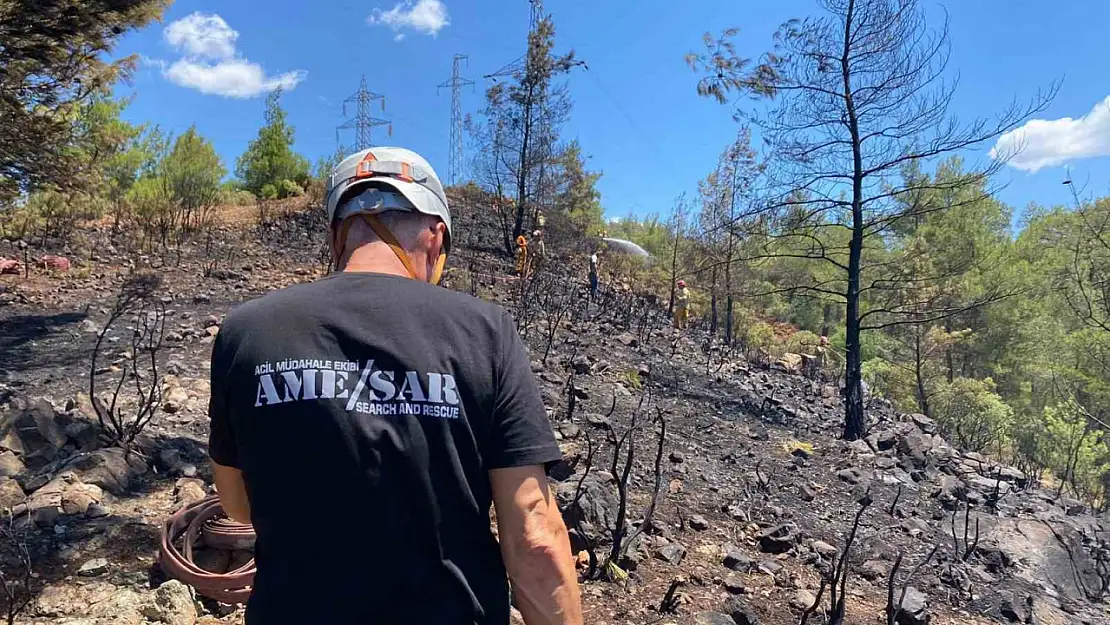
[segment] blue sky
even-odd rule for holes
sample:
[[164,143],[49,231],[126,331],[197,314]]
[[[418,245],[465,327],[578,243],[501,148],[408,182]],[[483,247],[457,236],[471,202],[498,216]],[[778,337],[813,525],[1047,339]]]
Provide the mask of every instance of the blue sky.
[[[126,36],[115,51],[145,58],[130,84],[118,90],[136,97],[125,115],[135,121],[152,121],[177,134],[192,124],[215,145],[230,170],[262,121],[264,91],[278,84],[287,87],[283,102],[296,129],[296,149],[313,160],[336,149],[335,127],[343,121],[341,104],[365,74],[372,90],[386,95],[386,112],[377,114],[393,121],[392,139],[378,128],[374,143],[403,145],[423,153],[446,177],[450,99],[435,87],[450,77],[452,54],[463,53],[470,57],[464,76],[476,81],[475,90],[463,92],[464,112],[480,108],[487,75],[522,54],[530,7],[526,0],[421,0],[255,1],[176,0],[161,23]],[[545,8],[555,16],[558,50],[574,49],[589,66],[569,78],[575,109],[563,135],[578,138],[592,168],[605,172],[599,185],[608,216],[666,212],[677,194],[694,191],[736,129],[728,108],[695,95],[696,78],[682,58],[700,46],[702,32],[740,27],[739,52],[753,57],[769,47],[774,29],[785,19],[815,12],[815,0],[738,1],[724,0],[589,2],[547,0]],[[953,110],[964,120],[999,113],[1013,97],[1027,98],[1054,80],[1065,78],[1058,97],[1026,134],[1022,168],[1008,167],[1000,177],[1002,199],[1019,209],[1031,200],[1048,205],[1068,200],[1063,162],[1071,165],[1074,178],[1094,194],[1110,194],[1110,156],[1110,123],[1110,65],[1106,64],[1105,28],[1110,22],[1110,4],[1102,0],[1071,0],[1051,3],[1035,0],[954,0],[948,3],[952,49],[951,68],[959,72],[960,84]],[[942,18],[941,4],[925,3],[932,18]]]

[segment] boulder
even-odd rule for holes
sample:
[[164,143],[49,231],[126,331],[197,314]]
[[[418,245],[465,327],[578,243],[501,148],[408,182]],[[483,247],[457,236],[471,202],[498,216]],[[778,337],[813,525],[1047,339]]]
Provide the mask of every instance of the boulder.
[[838,548],[824,541],[818,540],[814,540],[810,546],[812,550],[827,559],[835,557],[839,552]]
[[685,625],[737,625],[731,616],[718,612],[701,612],[682,622]]
[[698,531],[703,531],[709,529],[709,524],[707,520],[703,516],[699,515],[693,515],[688,521],[691,528]]
[[778,554],[786,552],[793,548],[797,538],[792,525],[788,524],[783,524],[766,529],[759,535],[758,540],[760,550],[766,553]]
[[927,434],[933,434],[937,433],[937,427],[935,421],[926,415],[917,413],[909,415],[909,419],[923,432]]
[[809,608],[815,603],[816,599],[813,593],[805,589],[798,589],[788,603],[794,608],[798,610],[803,611]]
[[774,576],[783,570],[783,566],[775,560],[766,560],[759,563],[758,568],[759,571],[768,575]]
[[194,598],[192,591],[188,586],[176,580],[169,580],[157,588],[151,601],[147,605],[143,606],[141,612],[148,620],[169,625],[194,625],[197,619],[197,615]]
[[914,431],[898,439],[898,452],[916,468],[925,468],[927,461],[927,454],[933,447],[933,442],[932,437],[918,431]]
[[77,575],[84,577],[95,577],[105,573],[109,570],[109,565],[106,559],[102,558],[95,558],[84,562],[77,571]]
[[854,485],[860,484],[868,479],[864,472],[857,468],[851,467],[840,470],[837,473],[837,477],[841,480],[849,484]]
[[871,434],[864,439],[871,448],[876,451],[885,451],[893,448],[897,445],[898,437],[894,430],[886,429]]
[[958,477],[950,475],[942,475],[937,485],[932,494],[944,507],[950,510],[955,509],[959,501],[966,499],[966,487]]
[[799,485],[798,492],[799,497],[802,501],[811,502],[816,498],[817,491],[812,485],[807,482],[804,482]]
[[24,502],[26,498],[24,491],[16,480],[6,476],[0,478],[0,510],[11,508]]
[[1001,616],[1010,622],[1017,623],[1029,623],[1031,618],[1031,611],[1032,597],[1028,596],[1022,597],[1011,591],[1003,591],[1000,596],[999,612]]
[[860,576],[869,581],[879,583],[886,578],[888,572],[887,565],[883,562],[879,560],[867,560],[861,566],[859,570]]
[[27,469],[23,462],[11,451],[0,452],[0,477],[14,477],[23,474]]
[[103,497],[103,492],[98,486],[91,484],[78,483],[71,484],[62,492],[60,504],[64,513],[69,515],[82,514],[87,514],[88,509],[94,504],[99,503]]
[[557,498],[565,520],[569,527],[576,528],[579,522],[583,524],[582,530],[588,533],[586,537],[595,542],[600,541],[602,534],[615,527],[618,505],[618,500],[615,487],[592,475],[583,482],[577,504],[573,503],[578,481],[572,480],[558,484],[556,491]]
[[748,590],[745,584],[745,576],[736,572],[730,572],[724,579],[723,584],[726,590],[731,594],[744,594],[748,592]]
[[723,612],[729,614],[737,625],[759,625],[760,621],[756,612],[746,601],[736,597],[733,597],[728,600],[723,608]]
[[0,447],[18,454],[24,464],[33,469],[38,469],[52,461],[66,443],[66,436],[58,424],[53,406],[46,399],[40,399],[22,410],[0,414]]
[[61,468],[72,471],[80,481],[89,484],[94,484],[113,495],[122,496],[127,494],[135,478],[146,472],[147,468],[145,461],[136,454],[125,455],[121,449],[109,448],[76,455],[66,461]]
[[857,454],[871,454],[873,451],[870,445],[864,440],[857,439],[849,442],[846,444],[846,448],[852,453]]
[[682,545],[676,542],[672,542],[658,549],[655,554],[656,558],[674,565],[679,565],[686,555],[686,548]]
[[900,609],[897,614],[896,621],[899,625],[927,625],[930,621],[930,616],[928,612],[928,605],[926,596],[920,591],[911,585],[905,588],[905,594],[900,603]]
[[589,374],[592,368],[592,364],[588,358],[583,355],[578,355],[572,361],[572,368],[576,375],[584,375]]
[[726,550],[726,554],[723,562],[724,566],[733,571],[742,572],[746,572],[752,569],[754,561],[738,550],[734,547],[731,547]]

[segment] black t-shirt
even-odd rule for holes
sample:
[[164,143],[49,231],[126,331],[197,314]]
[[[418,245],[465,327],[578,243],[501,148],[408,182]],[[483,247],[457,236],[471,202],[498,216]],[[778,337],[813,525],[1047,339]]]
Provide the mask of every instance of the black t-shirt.
[[544,464],[561,458],[521,341],[509,315],[498,306],[408,278],[368,273],[339,273],[310,284],[297,285],[244,304],[230,314],[215,341],[212,358],[210,455],[217,463],[242,469],[256,532],[257,573],[247,612],[248,624],[503,625],[508,622],[509,602],[506,574],[490,525],[491,488],[487,472],[491,469]]

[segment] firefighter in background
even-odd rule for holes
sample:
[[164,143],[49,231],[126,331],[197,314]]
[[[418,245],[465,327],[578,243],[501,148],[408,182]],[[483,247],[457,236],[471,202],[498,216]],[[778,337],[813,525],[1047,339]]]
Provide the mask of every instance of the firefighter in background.
[[540,268],[545,260],[546,252],[542,230],[536,230],[532,233],[531,252],[531,272],[533,273]]
[[528,255],[528,243],[526,237],[522,234],[517,236],[516,243],[517,247],[515,271],[519,277],[524,277],[527,269]]
[[596,298],[597,296],[599,283],[599,252],[595,252],[590,256],[589,263],[589,274],[588,274],[590,286],[590,298]]
[[675,329],[682,330],[686,329],[688,325],[688,310],[690,294],[688,289],[684,280],[678,280],[675,296],[673,324]]

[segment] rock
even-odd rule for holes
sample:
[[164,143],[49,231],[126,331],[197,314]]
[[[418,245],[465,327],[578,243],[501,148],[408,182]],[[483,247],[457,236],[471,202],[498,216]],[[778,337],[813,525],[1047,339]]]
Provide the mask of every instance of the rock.
[[590,426],[598,428],[607,428],[610,424],[609,420],[605,416],[595,413],[587,413],[586,418],[587,422]]
[[581,429],[577,424],[567,423],[559,426],[559,431],[563,436],[564,438],[571,439],[577,438],[581,433]]
[[581,400],[585,400],[589,399],[589,394],[586,388],[577,384],[572,384],[571,391],[575,398]]
[[913,537],[916,537],[924,534],[927,535],[930,533],[931,529],[930,525],[922,519],[914,517],[911,517],[903,520],[899,525],[903,531]]
[[935,434],[937,431],[936,425],[934,420],[923,414],[912,414],[908,416],[916,426],[923,432],[927,434]]
[[724,588],[731,594],[744,594],[747,592],[747,588],[745,584],[745,576],[736,572],[730,572],[723,581]]
[[[556,495],[568,527],[576,527],[580,521],[583,525],[583,529],[589,539],[596,544],[605,528],[613,528],[616,524],[618,501],[614,486],[591,474],[582,484],[580,496],[577,504],[573,504],[578,480],[570,480],[556,485]],[[575,545],[575,552],[585,549],[585,545]]]
[[806,502],[812,502],[816,497],[817,492],[812,485],[807,482],[800,483],[798,494],[799,494],[799,498]]
[[915,431],[902,437],[898,440],[898,452],[905,458],[911,462],[914,467],[919,468],[924,468],[927,462],[927,454],[933,447],[933,442],[931,437],[920,432]]
[[871,448],[876,451],[885,451],[894,448],[898,441],[897,434],[892,430],[888,429],[873,433],[864,439]]
[[60,511],[58,507],[47,506],[32,510],[32,517],[33,521],[39,528],[49,528],[54,526],[57,520],[60,515]]
[[26,500],[26,496],[23,490],[17,481],[9,477],[0,477],[0,510],[12,508]]
[[65,427],[65,434],[68,440],[72,442],[80,451],[90,451],[94,450],[100,446],[100,430],[97,424],[84,420],[79,420],[71,423]]
[[674,565],[680,564],[686,554],[686,548],[677,542],[672,542],[658,549],[655,554],[656,558]]
[[1032,598],[1028,596],[1020,598],[1010,591],[1004,591],[1000,597],[999,614],[1010,622],[1023,623],[1029,623],[1031,614],[1030,605],[1032,602]]
[[683,463],[685,460],[684,454],[678,451],[672,451],[669,456],[669,458],[672,463],[679,464]]
[[615,338],[615,340],[625,346],[634,348],[638,346],[638,341],[635,336],[631,334],[626,332],[619,335]]
[[741,552],[733,548],[727,551],[723,562],[725,567],[734,571],[741,572],[747,572],[753,567],[754,561]]
[[885,578],[887,574],[887,567],[884,562],[877,560],[867,560],[860,567],[859,572],[862,577],[872,582],[879,582]]
[[572,368],[576,375],[584,375],[589,374],[592,368],[592,364],[588,358],[583,355],[578,355],[572,361]]
[[759,625],[759,619],[757,614],[753,608],[743,600],[736,597],[732,597],[726,603],[722,611],[729,614],[737,625]]
[[758,566],[759,571],[769,575],[774,576],[783,570],[783,566],[779,563],[773,560],[766,560],[761,562]]
[[206,485],[202,480],[194,478],[182,478],[175,481],[174,500],[179,507],[204,499],[207,495]]
[[197,615],[194,598],[192,591],[188,586],[176,580],[169,580],[158,587],[151,602],[142,608],[142,613],[147,619],[167,625],[194,625]]
[[905,588],[905,595],[900,604],[901,608],[897,615],[896,622],[900,625],[927,625],[930,620],[930,616],[927,610],[928,606],[926,596],[920,591],[911,585]]
[[181,387],[174,387],[167,392],[162,403],[162,410],[168,413],[173,414],[181,411],[185,406],[189,399],[188,391]]
[[95,335],[101,333],[101,327],[96,322],[89,318],[85,318],[80,322],[79,327],[82,332]]
[[783,524],[766,529],[760,534],[758,539],[760,550],[766,553],[778,554],[786,552],[793,548],[796,538],[792,525],[787,524]]
[[872,449],[866,441],[857,439],[847,443],[846,447],[851,453],[858,454],[872,454]]
[[23,474],[27,469],[23,462],[12,451],[5,451],[0,454],[0,477],[14,477]]
[[683,622],[687,625],[736,625],[736,622],[729,615],[717,612],[702,612],[694,615],[691,619]]
[[688,522],[691,528],[698,531],[703,531],[709,529],[709,523],[703,516],[699,515],[695,515],[690,518]]
[[788,603],[797,610],[803,611],[809,608],[815,603],[816,599],[813,593],[805,589],[798,589]]
[[950,510],[955,509],[958,502],[966,498],[966,487],[958,477],[950,475],[942,475],[937,485],[932,494],[944,507]]
[[839,552],[838,548],[826,542],[819,540],[814,540],[810,545],[812,550],[827,559],[835,557]]
[[88,507],[85,513],[86,517],[90,519],[94,519],[106,517],[110,514],[110,509],[99,503],[94,503]]
[[220,329],[219,326],[210,326],[204,329],[204,335],[208,337],[214,337],[218,335]]
[[101,575],[107,572],[109,568],[108,560],[101,558],[96,558],[87,561],[81,565],[77,572],[78,576],[89,577],[93,577]]
[[46,399],[40,399],[25,409],[6,413],[0,413],[0,447],[18,454],[24,464],[33,469],[37,469],[54,460],[67,441],[64,433],[57,423],[55,409]]
[[86,514],[90,506],[100,501],[103,497],[103,493],[101,489],[93,484],[75,483],[67,487],[63,492],[61,498],[61,506],[64,513],[68,515]]
[[837,477],[841,480],[849,484],[856,485],[864,481],[866,477],[861,470],[853,467],[849,467],[841,470],[837,472]]
[[886,456],[880,456],[874,459],[874,467],[880,470],[888,470],[893,469],[897,465],[897,461],[893,458]]
[[204,327],[211,327],[220,325],[220,318],[214,314],[207,317],[204,322]]
[[98,450],[88,453],[75,455],[64,463],[61,468],[73,471],[82,482],[96,485],[115,496],[125,496],[131,487],[133,479],[143,474],[147,469],[145,462],[136,453],[126,457],[121,449],[110,448]]

